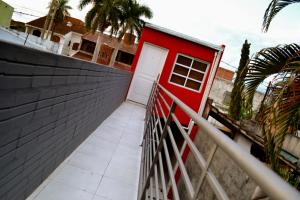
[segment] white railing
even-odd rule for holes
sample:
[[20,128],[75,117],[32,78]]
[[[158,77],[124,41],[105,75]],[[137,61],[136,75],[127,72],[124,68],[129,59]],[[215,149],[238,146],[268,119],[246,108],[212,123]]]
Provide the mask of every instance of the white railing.
[[[140,170],[139,193],[138,200],[151,199],[173,199],[177,200],[181,198],[178,191],[178,181],[175,175],[178,169],[180,172],[180,177],[185,187],[185,190],[189,199],[198,199],[201,189],[205,183],[208,183],[214,194],[218,199],[229,199],[228,195],[210,168],[210,165],[215,155],[215,153],[219,148],[227,154],[261,189],[265,194],[273,199],[279,199],[300,200],[300,193],[262,163],[246,151],[224,134],[210,124],[175,96],[159,84],[154,83],[148,103],[146,112],[144,136],[142,146],[143,146],[141,167]],[[185,128],[183,127],[175,113],[176,107],[184,112],[201,130],[201,132],[205,133],[214,141],[214,145],[211,149],[208,157],[206,160],[203,154],[199,151],[194,142],[190,137]],[[197,167],[201,169],[201,174],[198,179],[197,187],[193,187],[185,165],[180,147],[178,147],[174,138],[174,132],[170,126],[171,122],[176,125],[181,134],[184,139],[184,145],[188,146],[191,154],[195,157],[196,163],[193,167]],[[176,162],[177,169],[174,164],[174,158]],[[172,152],[168,151],[172,146]]]

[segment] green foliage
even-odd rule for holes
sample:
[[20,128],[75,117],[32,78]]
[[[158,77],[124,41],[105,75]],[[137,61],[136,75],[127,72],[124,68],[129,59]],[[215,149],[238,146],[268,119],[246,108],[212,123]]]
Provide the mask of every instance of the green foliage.
[[247,118],[252,115],[251,109],[252,111],[252,105],[247,105],[243,96],[244,84],[244,80],[248,71],[247,66],[247,64],[249,60],[250,46],[251,44],[246,40],[245,39],[241,52],[241,56],[239,65],[234,83],[234,86],[231,93],[231,99],[229,107],[229,114],[233,119],[238,120],[242,119],[243,118]]
[[109,26],[111,30],[111,34],[116,34],[119,28],[119,21],[121,16],[121,12],[120,8],[121,0],[81,0],[79,6],[80,10],[89,4],[91,4],[94,6],[87,13],[85,18],[85,22],[86,28],[94,32],[97,30],[101,31],[99,32],[104,32]]
[[150,8],[144,5],[139,4],[136,0],[81,0],[79,6],[80,10],[89,4],[92,4],[93,6],[88,12],[85,18],[86,27],[94,32],[98,30],[103,33],[109,27],[111,35],[115,34],[122,38],[127,31],[128,31],[132,34],[136,33],[139,36],[143,27],[145,22],[141,19],[142,17],[151,18],[152,16],[152,12]]
[[264,17],[263,24],[262,28],[264,32],[267,32],[269,28],[271,22],[277,14],[279,12],[284,8],[289,5],[295,3],[300,3],[300,0],[272,0],[269,5],[266,11],[265,12]]
[[248,65],[248,72],[244,80],[245,87],[244,90],[246,95],[247,101],[252,101],[254,93],[258,85],[262,83],[269,75],[276,75],[272,82],[270,90],[266,95],[267,97],[261,109],[262,123],[262,130],[264,142],[264,148],[268,165],[276,172],[296,187],[299,187],[299,178],[291,178],[288,172],[281,165],[279,161],[279,157],[286,134],[295,134],[298,129],[298,123],[300,119],[300,46],[294,44],[286,45],[263,49],[255,55]]
[[65,16],[70,16],[69,10],[73,8],[72,7],[66,4],[70,3],[69,2],[69,0],[58,0],[56,5],[55,5],[57,10],[56,11],[54,19],[55,24],[56,23],[65,21],[64,20]]
[[[121,13],[120,24],[119,39],[121,39],[125,33],[129,31],[130,35],[136,33],[138,36],[139,39],[141,34],[142,28],[143,28],[145,23],[143,19],[140,18],[145,17],[149,19],[153,16],[151,9],[145,5],[143,5],[139,4],[136,0],[122,0],[121,3]],[[131,38],[128,39],[131,40]]]

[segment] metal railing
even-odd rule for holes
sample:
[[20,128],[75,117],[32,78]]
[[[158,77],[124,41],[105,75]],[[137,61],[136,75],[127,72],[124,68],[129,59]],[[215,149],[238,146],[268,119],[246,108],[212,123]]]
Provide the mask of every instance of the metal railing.
[[[300,200],[300,193],[283,180],[276,174],[255,158],[224,134],[210,124],[185,104],[159,84],[154,83],[147,106],[143,143],[142,158],[140,173],[138,200],[151,199],[173,199],[178,200],[180,197],[178,187],[178,177],[176,177],[177,172],[180,171],[180,177],[185,187],[185,190],[189,199],[197,199],[205,180],[208,183],[214,194],[219,199],[229,199],[228,195],[210,168],[210,165],[214,157],[216,152],[219,148],[227,154],[262,190],[265,194],[273,199],[279,199]],[[183,127],[175,113],[176,108],[181,110],[205,133],[214,141],[214,145],[206,160],[204,156],[198,149],[185,128]],[[182,147],[189,147],[191,153],[194,157],[197,163],[192,167],[197,167],[201,169],[201,174],[198,179],[196,187],[193,187],[184,162],[182,153],[182,149],[178,146],[174,137],[174,129],[171,128],[171,123],[176,125],[184,140]],[[172,146],[172,152],[168,151]]]

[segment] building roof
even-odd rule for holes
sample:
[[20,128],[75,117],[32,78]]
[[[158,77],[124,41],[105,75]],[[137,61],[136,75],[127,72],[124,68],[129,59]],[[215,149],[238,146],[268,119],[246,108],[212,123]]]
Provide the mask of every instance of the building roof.
[[[71,31],[74,32],[82,34],[84,34],[86,31],[84,22],[78,19],[72,17],[66,16],[63,22],[59,23],[56,24],[55,29],[55,33],[58,33],[64,35]],[[42,17],[41,17],[27,23],[26,24],[26,25],[35,26],[33,27],[43,28],[46,18],[46,16]],[[72,25],[71,27],[67,26],[68,21],[69,23],[70,21]]]
[[206,46],[218,51],[224,51],[225,46],[223,45],[217,45],[192,37],[175,31],[156,25],[150,23],[146,23],[145,26],[151,29],[159,31],[173,36],[187,40],[201,45]]
[[[88,32],[82,36],[82,39],[90,41],[96,43],[99,35],[102,37],[101,42],[108,45],[109,46],[113,48],[116,48],[118,45],[119,41],[116,37],[110,36],[106,34],[102,34],[98,32],[92,33],[93,32]],[[122,39],[121,44],[122,45],[118,48],[121,50],[132,54],[136,54],[135,53],[137,49],[137,44],[130,45],[126,44]]]

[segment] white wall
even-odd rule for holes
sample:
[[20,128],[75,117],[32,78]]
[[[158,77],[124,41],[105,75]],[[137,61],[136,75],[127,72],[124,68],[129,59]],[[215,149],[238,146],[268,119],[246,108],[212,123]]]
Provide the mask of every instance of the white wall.
[[[79,49],[79,48],[76,50],[72,50],[72,47],[74,43],[79,43],[80,45],[81,41],[81,37],[82,35],[78,33],[73,32],[69,32],[69,33],[65,35],[64,44],[63,42],[62,50],[61,54],[71,56],[75,54]],[[70,46],[69,44],[70,41]]]
[[[25,39],[26,41],[25,46],[41,50],[48,51],[55,53],[59,53],[60,44],[61,45],[63,44],[61,43],[57,43],[47,40],[43,40],[39,37],[37,37],[33,35],[27,34],[23,32],[19,32],[15,30],[6,29],[1,27],[0,28],[0,39],[6,41],[13,43],[18,44],[24,45]],[[27,41],[26,39],[27,37]]]
[[[214,102],[216,107],[221,108],[221,109],[225,107],[226,109],[226,105],[223,103],[226,91],[229,92],[231,92],[233,87],[233,82],[227,80],[221,79],[216,77],[213,84],[211,91],[209,95],[209,98],[213,99],[213,103]],[[265,95],[259,92],[256,92],[254,97],[253,104],[253,110],[258,110],[260,106],[260,104],[264,96]]]

